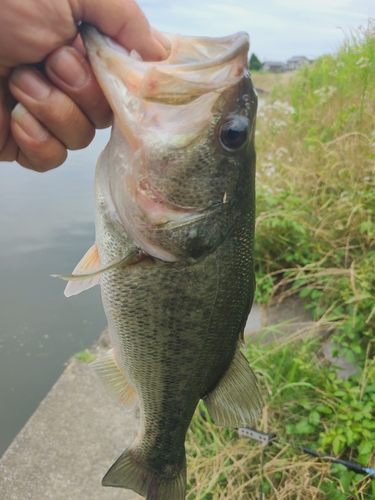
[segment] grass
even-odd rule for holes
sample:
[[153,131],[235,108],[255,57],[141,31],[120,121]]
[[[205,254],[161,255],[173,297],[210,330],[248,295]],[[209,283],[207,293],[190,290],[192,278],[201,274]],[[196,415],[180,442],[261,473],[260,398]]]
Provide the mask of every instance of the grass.
[[[357,363],[360,373],[344,381],[336,377],[335,368],[327,365],[321,355],[321,338],[303,342],[294,337],[278,343],[250,346],[247,356],[257,374],[266,405],[257,428],[266,432],[275,432],[279,438],[375,468],[375,137],[375,25],[370,22],[368,28],[351,32],[337,54],[320,58],[313,64],[283,81],[280,75],[254,74],[255,85],[271,92],[259,111],[256,141],[258,159],[256,248],[257,301],[263,304],[292,295],[302,297],[316,320],[330,328],[333,339],[348,359]],[[375,479],[349,471],[342,466],[311,457],[285,444],[273,444],[265,448],[255,442],[239,437],[235,431],[217,428],[207,416],[205,421],[198,410],[192,422],[187,442],[189,488],[188,500],[259,499],[262,490],[264,499],[362,500],[375,498]],[[261,471],[262,454],[264,461],[263,475]]]
[[271,101],[264,105],[260,112],[257,141],[258,159],[258,210],[256,248],[257,274],[258,279],[257,300],[264,303],[279,293],[298,294],[306,300],[316,319],[323,317],[334,324],[337,338],[349,358],[364,361],[370,340],[375,337],[375,239],[375,38],[363,31],[354,32],[335,56],[325,56],[299,73],[288,86],[276,88]]
[[72,356],[72,359],[76,359],[84,363],[89,363],[93,362],[97,358],[96,354],[95,354],[88,349],[85,349],[85,350],[78,352]]
[[[288,445],[287,441],[331,454],[369,466],[375,464],[375,451],[372,444],[375,440],[375,426],[368,407],[375,404],[375,362],[371,360],[362,374],[347,381],[337,379],[334,368],[324,364],[318,355],[319,339],[301,342],[295,336],[292,340],[279,343],[252,345],[248,347],[248,357],[257,375],[266,404],[258,428],[266,432],[275,432],[282,443],[276,443],[263,448],[261,444],[248,439],[239,437],[236,431],[219,428],[212,423],[202,403],[193,419],[187,438],[188,474],[189,479],[188,500],[227,500],[231,499],[258,500],[262,490],[265,499],[279,500],[284,499],[319,500],[372,499],[375,495],[375,479],[349,471],[344,467],[305,454]],[[351,440],[351,446],[346,448],[348,434]],[[262,473],[262,459],[264,464]]]
[[252,72],[252,79],[255,87],[261,91],[270,92],[276,87],[274,86],[284,85],[290,82],[294,76],[296,72],[277,73],[273,73],[261,71]]

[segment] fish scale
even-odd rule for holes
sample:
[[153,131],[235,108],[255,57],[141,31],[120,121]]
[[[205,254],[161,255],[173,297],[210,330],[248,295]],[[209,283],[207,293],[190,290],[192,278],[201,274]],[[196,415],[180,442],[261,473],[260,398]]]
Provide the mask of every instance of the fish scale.
[[254,146],[256,95],[247,70],[248,36],[242,33],[218,39],[169,36],[172,46],[170,60],[154,63],[134,60],[90,26],[84,25],[81,32],[95,75],[114,111],[115,119],[110,141],[98,160],[95,183],[96,199],[96,242],[70,276],[65,293],[69,297],[99,283],[113,349],[92,364],[109,392],[126,411],[139,402],[140,426],[135,442],[116,460],[103,479],[103,485],[131,489],[151,500],[184,500],[186,492],[185,436],[197,404],[202,398],[215,424],[231,427],[249,427],[258,417],[262,404],[255,377],[240,349],[245,325],[254,296],[255,157]]

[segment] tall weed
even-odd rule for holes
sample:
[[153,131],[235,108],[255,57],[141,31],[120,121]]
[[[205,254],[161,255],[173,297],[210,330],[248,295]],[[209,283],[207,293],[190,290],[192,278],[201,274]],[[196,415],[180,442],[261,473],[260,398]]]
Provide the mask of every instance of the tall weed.
[[258,184],[256,245],[257,301],[265,302],[278,293],[298,294],[306,300],[316,319],[324,317],[335,324],[335,335],[350,360],[364,361],[369,340],[375,337],[375,49],[374,24],[370,23],[368,29],[353,30],[335,56],[324,56],[298,73],[289,85],[276,88],[270,102],[266,102],[260,109],[257,140],[258,162]]

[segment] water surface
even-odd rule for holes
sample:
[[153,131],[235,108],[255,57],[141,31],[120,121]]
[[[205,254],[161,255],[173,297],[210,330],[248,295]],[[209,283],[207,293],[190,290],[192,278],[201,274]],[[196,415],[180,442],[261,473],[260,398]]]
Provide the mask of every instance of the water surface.
[[109,131],[100,131],[91,146],[83,151],[69,152],[69,158],[63,166],[50,172],[42,174],[27,170],[14,163],[0,163],[0,457],[34,411],[64,369],[64,363],[76,352],[90,346],[98,337],[106,324],[98,286],[68,300],[63,294],[65,283],[49,276],[58,273],[70,273],[86,251],[94,243],[94,204],[93,183],[95,163],[109,136]]

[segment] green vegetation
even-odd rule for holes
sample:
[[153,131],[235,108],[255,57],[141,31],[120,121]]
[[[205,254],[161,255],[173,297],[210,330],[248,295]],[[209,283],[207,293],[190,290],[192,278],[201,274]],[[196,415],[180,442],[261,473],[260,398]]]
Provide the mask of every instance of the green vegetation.
[[[334,367],[323,366],[317,353],[319,343],[318,339],[303,342],[288,338],[283,344],[253,345],[248,348],[248,357],[254,370],[257,374],[266,405],[258,427],[265,432],[275,432],[280,439],[305,446],[369,466],[375,464],[375,424],[371,411],[375,404],[375,360],[370,360],[362,374],[345,381],[336,378]],[[275,443],[264,448],[260,444],[246,438],[239,437],[236,431],[216,427],[210,420],[202,403],[194,418],[188,434],[187,445],[189,489],[188,499],[212,500],[225,499],[258,500],[262,488],[265,499],[343,500],[372,499],[375,495],[375,479],[349,471],[345,467],[312,457],[299,451],[285,443]],[[264,456],[263,478],[261,472],[262,452]],[[206,421],[201,417],[200,411],[206,416]]]
[[[257,428],[266,432],[276,432],[279,438],[375,468],[375,122],[375,26],[371,24],[367,30],[353,31],[335,56],[325,56],[299,72],[285,85],[278,84],[260,107],[256,140],[258,158],[256,251],[257,301],[264,304],[291,295],[302,297],[315,318],[330,331],[331,337],[350,361],[356,361],[360,373],[346,381],[337,378],[334,367],[327,366],[321,353],[322,338],[303,341],[295,337],[267,345],[252,345],[248,350],[249,359],[258,376],[266,405]],[[344,500],[375,498],[375,479],[349,471],[343,467],[304,454],[286,444],[274,444],[264,449],[264,472],[261,476],[262,446],[238,436],[236,432],[218,428],[197,413],[193,420],[187,444],[190,485],[188,500],[258,499],[262,487],[265,499]],[[262,74],[253,75],[257,87],[262,88]]]
[[255,54],[256,53],[252,53],[249,62],[249,67],[250,71],[258,71],[262,69],[263,65]]
[[89,363],[95,360],[96,360],[97,356],[92,352],[88,349],[85,349],[85,350],[78,352],[71,357],[85,363]]
[[[256,249],[258,282],[257,301],[266,302],[273,295],[282,292],[298,294],[306,300],[316,319],[323,318],[334,325],[335,335],[348,357],[353,361],[355,356],[364,363],[370,340],[375,337],[375,269],[374,265],[375,249],[375,162],[375,38],[362,31],[354,34],[344,45],[335,57],[327,56],[301,71],[287,88],[277,89],[273,101],[262,108],[258,139],[258,216]],[[370,355],[375,352],[372,344]]]

